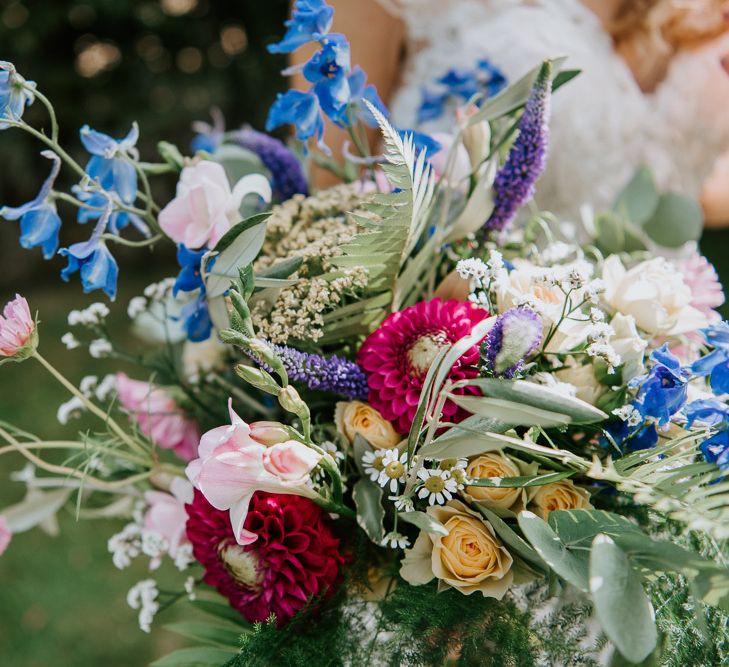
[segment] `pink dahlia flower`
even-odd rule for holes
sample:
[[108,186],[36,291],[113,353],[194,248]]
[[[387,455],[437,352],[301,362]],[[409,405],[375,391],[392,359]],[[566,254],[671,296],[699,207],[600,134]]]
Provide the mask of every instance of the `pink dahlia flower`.
[[188,505],[187,537],[192,544],[194,557],[204,566],[204,581],[215,588],[250,622],[265,621],[271,613],[275,614],[279,625],[283,624],[313,598],[332,595],[340,569],[345,560],[339,550],[339,543],[323,511],[310,500],[299,496],[258,492],[253,495],[245,522],[245,530],[257,536],[255,543],[242,546],[236,542],[227,514],[211,506],[200,492],[196,492],[194,501]]
[[118,373],[116,379],[116,388],[120,403],[138,425],[140,430],[162,449],[173,449],[182,460],[189,461],[195,457],[200,439],[200,432],[194,421],[186,417],[174,400],[166,391],[148,383],[131,379],[123,373]]
[[7,548],[10,542],[12,537],[12,533],[10,529],[6,518],[4,515],[0,515],[0,555],[2,555]]
[[244,528],[252,496],[256,491],[307,496],[316,495],[309,484],[310,473],[321,459],[320,454],[302,443],[290,440],[267,445],[255,439],[254,434],[270,436],[271,425],[256,425],[254,430],[235,413],[230,402],[229,407],[231,424],[215,428],[205,433],[200,440],[197,458],[188,464],[186,472],[189,479],[213,507],[222,511],[229,510],[232,531],[239,544],[244,545],[256,542],[258,535]]
[[16,298],[6,304],[0,317],[0,356],[7,357],[21,356],[30,343],[32,345],[36,327],[35,323],[31,315],[26,298],[16,294]]
[[[424,301],[387,317],[377,330],[366,339],[358,353],[358,362],[368,374],[369,402],[402,434],[408,433],[416,412],[424,380],[431,364],[441,349],[470,334],[474,326],[489,316],[488,312],[469,303],[436,298],[429,301]],[[452,367],[448,378],[455,380],[476,377],[479,354],[478,345],[473,345]],[[451,421],[458,422],[469,414],[448,400],[442,412]],[[472,387],[457,389],[455,393],[478,394],[478,390]]]
[[684,281],[691,291],[691,298],[690,305],[713,319],[720,319],[714,309],[719,307],[725,302],[725,296],[715,268],[707,259],[695,250],[689,257],[679,261],[679,269],[683,275]]
[[184,505],[193,502],[193,489],[190,483],[186,480],[176,477],[170,485],[171,494],[159,491],[147,491],[144,495],[148,508],[144,516],[144,527],[157,533],[166,539],[169,545],[169,554],[174,558],[176,557],[180,546],[187,542],[186,531],[187,513]]

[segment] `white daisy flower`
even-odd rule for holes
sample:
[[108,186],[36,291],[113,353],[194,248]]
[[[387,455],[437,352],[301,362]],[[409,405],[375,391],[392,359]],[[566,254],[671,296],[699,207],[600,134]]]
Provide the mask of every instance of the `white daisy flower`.
[[406,513],[414,510],[414,505],[413,501],[410,497],[404,496],[390,496],[388,499],[392,501],[396,509],[400,512]]
[[391,493],[396,493],[398,489],[399,483],[404,481],[407,471],[406,465],[407,459],[407,452],[399,453],[397,449],[386,450],[381,462],[382,468],[377,482],[384,488],[388,486]]
[[380,475],[383,469],[383,460],[387,450],[377,450],[375,451],[366,451],[362,458],[363,467],[365,474],[369,477],[371,481],[377,482]]
[[449,472],[451,478],[456,484],[458,490],[462,490],[464,488],[468,478],[467,477],[466,470],[468,463],[468,459],[461,459],[452,458],[440,460],[439,469],[445,471]]
[[429,469],[421,468],[418,473],[418,477],[424,481],[417,494],[420,499],[428,499],[429,505],[439,504],[443,504],[447,501],[452,499],[453,494],[457,492],[458,486],[456,480],[451,477],[450,472],[439,469]]
[[394,549],[404,549],[410,546],[410,540],[405,536],[396,532],[389,532],[384,538],[381,543],[381,546],[388,547]]

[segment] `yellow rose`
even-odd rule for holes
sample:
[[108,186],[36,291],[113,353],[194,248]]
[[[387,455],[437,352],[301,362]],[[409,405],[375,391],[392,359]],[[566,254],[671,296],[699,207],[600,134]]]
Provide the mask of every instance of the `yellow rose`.
[[352,401],[350,402],[337,402],[335,413],[335,421],[338,431],[346,438],[350,445],[354,443],[355,435],[359,434],[363,437],[376,449],[388,449],[397,446],[402,438],[395,430],[390,422],[384,419],[378,411],[368,404],[360,401]]
[[564,480],[537,487],[537,491],[532,499],[530,507],[537,515],[546,520],[551,511],[577,509],[591,509],[592,505],[589,501],[590,495],[586,490],[576,486],[569,480]]
[[421,532],[412,548],[406,551],[400,570],[401,577],[413,585],[423,585],[436,578],[443,584],[457,589],[466,596],[479,590],[484,596],[501,599],[513,582],[512,557],[497,537],[492,526],[460,501],[452,500],[444,506],[430,507],[425,511],[448,529],[448,536],[443,536]]
[[[528,474],[536,474],[537,464],[524,464],[511,459],[500,450],[486,453],[471,459],[466,469],[466,473],[469,478],[494,478],[515,477]],[[527,497],[526,488],[466,486],[465,492],[473,499],[488,508],[505,509],[513,508],[517,512],[526,507]]]

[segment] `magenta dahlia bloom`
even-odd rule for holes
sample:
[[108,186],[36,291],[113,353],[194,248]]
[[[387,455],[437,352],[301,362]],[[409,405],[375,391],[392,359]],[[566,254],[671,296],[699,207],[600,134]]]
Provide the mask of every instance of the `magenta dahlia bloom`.
[[213,508],[200,492],[196,490],[193,502],[187,505],[187,536],[192,544],[194,557],[205,567],[204,581],[229,600],[230,605],[251,622],[265,621],[273,612],[280,626],[290,619],[312,599],[331,595],[338,580],[340,568],[345,560],[339,549],[340,541],[335,536],[323,510],[310,500],[299,496],[257,492],[253,495],[244,527],[259,537],[254,543],[242,546],[236,542],[227,513]]
[[[475,325],[489,316],[488,312],[468,302],[436,299],[424,301],[387,317],[377,330],[366,339],[358,353],[358,363],[368,374],[368,401],[402,434],[408,433],[416,412],[425,377],[431,364],[441,349],[469,334]],[[452,367],[448,378],[454,380],[477,377],[478,373],[479,345],[474,345]],[[442,412],[451,421],[458,422],[469,414],[448,400]],[[478,390],[472,387],[457,389],[454,393],[478,394]]]

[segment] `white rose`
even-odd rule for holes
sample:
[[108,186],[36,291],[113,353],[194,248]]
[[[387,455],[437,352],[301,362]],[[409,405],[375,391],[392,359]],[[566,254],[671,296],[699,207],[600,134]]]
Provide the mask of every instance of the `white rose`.
[[641,338],[637,331],[635,318],[631,315],[625,315],[616,312],[610,323],[615,333],[609,343],[620,356],[623,364],[622,379],[623,385],[644,372],[643,358],[648,343]]
[[654,258],[640,263],[627,271],[618,256],[612,255],[604,261],[602,277],[606,286],[604,298],[614,310],[627,315],[632,315],[639,328],[653,335],[677,335],[694,331],[708,325],[707,316],[689,305],[692,297],[690,288],[685,284],[682,274],[671,264],[663,258]]
[[568,383],[576,388],[576,397],[592,405],[596,405],[599,398],[604,394],[608,387],[600,383],[595,376],[594,367],[592,363],[582,364],[573,357],[568,357],[565,362],[565,366],[554,374],[560,382]]

